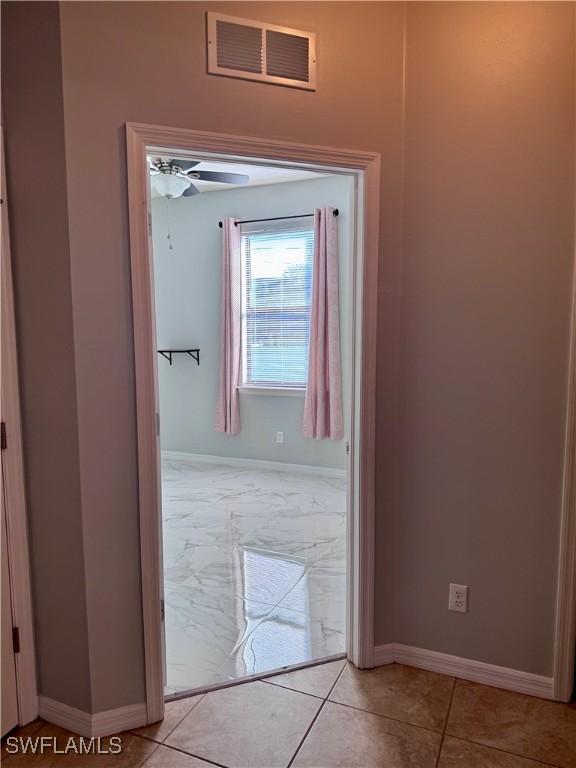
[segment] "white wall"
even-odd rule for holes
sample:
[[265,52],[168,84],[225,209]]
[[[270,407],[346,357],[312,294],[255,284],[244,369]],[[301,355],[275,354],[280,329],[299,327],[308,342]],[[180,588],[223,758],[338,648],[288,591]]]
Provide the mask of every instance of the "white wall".
[[[162,356],[158,361],[162,449],[166,450],[269,460],[338,468],[346,467],[345,441],[317,441],[303,438],[301,429],[304,395],[283,395],[241,394],[241,433],[236,436],[225,436],[213,428],[219,360],[221,230],[217,222],[227,216],[249,219],[310,213],[316,207],[333,206],[339,209],[341,321],[345,414],[349,400],[348,372],[350,367],[348,337],[350,310],[349,289],[350,283],[353,189],[352,177],[333,176],[328,178],[206,193],[195,197],[172,200],[157,198],[152,199],[152,215],[158,348],[199,347],[200,366],[189,356],[175,356],[172,367]],[[277,431],[284,432],[284,444],[276,443]]]

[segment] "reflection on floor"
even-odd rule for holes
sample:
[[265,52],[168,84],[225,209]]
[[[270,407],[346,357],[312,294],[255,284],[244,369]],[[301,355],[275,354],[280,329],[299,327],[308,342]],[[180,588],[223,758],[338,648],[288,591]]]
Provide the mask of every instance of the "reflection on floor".
[[345,553],[346,549],[345,479],[340,477],[179,460],[164,460],[162,467],[167,676],[167,694],[263,672],[344,652],[346,615]]

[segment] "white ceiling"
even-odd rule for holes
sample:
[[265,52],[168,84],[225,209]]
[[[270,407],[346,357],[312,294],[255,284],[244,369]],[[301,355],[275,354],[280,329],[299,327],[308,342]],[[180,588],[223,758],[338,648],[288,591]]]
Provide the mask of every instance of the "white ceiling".
[[[236,163],[227,163],[208,161],[202,161],[194,167],[194,171],[216,171],[245,174],[250,177],[249,185],[238,186],[231,184],[194,180],[194,185],[199,188],[202,192],[221,191],[244,188],[248,186],[257,186],[298,181],[304,181],[326,177],[326,174],[298,169],[291,169]],[[159,197],[152,186],[152,197]],[[155,155],[151,158],[156,159],[159,155]]]

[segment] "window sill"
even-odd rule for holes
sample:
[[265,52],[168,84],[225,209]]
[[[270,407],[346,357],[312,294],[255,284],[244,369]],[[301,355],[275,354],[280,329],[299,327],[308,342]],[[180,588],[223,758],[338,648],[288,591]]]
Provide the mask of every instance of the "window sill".
[[291,387],[276,387],[254,386],[248,386],[244,385],[238,387],[240,394],[274,396],[285,396],[294,397],[304,396],[306,391],[305,388]]

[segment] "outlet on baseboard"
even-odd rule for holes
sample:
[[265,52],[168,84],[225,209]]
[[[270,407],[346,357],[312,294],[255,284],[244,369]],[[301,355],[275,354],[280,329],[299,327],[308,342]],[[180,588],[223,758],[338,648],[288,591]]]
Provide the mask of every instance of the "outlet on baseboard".
[[284,443],[284,433],[281,431],[277,431],[276,436],[276,443],[280,444]]
[[468,608],[468,586],[464,585],[452,584],[451,582],[449,592],[449,604],[448,606],[449,610],[459,612],[467,612]]

